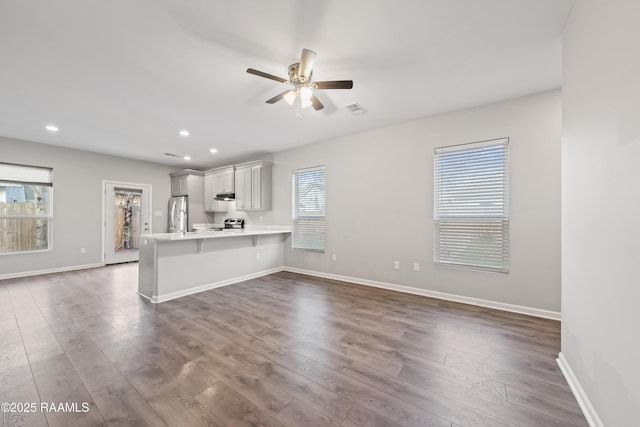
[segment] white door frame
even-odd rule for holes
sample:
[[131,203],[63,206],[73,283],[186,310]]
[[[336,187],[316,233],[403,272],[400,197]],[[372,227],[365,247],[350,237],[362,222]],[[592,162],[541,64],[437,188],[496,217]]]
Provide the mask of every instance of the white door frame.
[[[149,230],[152,231],[152,184],[135,183],[109,180],[102,180],[102,205],[101,228],[101,248],[102,252],[101,257],[101,262],[104,267],[106,264],[106,196],[107,185],[110,184],[117,186],[128,187],[141,187],[148,191],[148,201],[149,199],[148,216],[147,221],[149,225]],[[143,229],[140,234],[145,234]],[[140,218],[144,221],[146,218]]]

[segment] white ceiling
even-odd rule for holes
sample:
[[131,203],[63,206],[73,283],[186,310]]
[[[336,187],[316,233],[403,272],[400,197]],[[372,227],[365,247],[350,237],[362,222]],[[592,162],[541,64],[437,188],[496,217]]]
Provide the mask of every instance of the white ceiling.
[[[219,0],[120,0],[98,1],[76,0],[0,0],[0,135],[184,167],[202,168],[437,114],[559,87],[561,83],[561,32],[574,0],[353,0],[346,1],[270,0],[223,1]],[[354,89],[317,91],[325,110],[303,109],[303,119],[296,118],[295,108],[282,101],[272,106],[263,102],[286,89],[279,83],[245,73],[250,67],[286,78],[288,65],[298,61],[302,47],[318,52],[313,74],[315,81],[353,79]],[[343,105],[358,102],[370,113],[354,117]],[[61,130],[54,134],[43,129],[46,124],[56,124]],[[165,156],[166,152],[193,157],[191,161]],[[182,128],[192,133],[188,138],[177,135]],[[215,146],[219,154],[208,153]]]

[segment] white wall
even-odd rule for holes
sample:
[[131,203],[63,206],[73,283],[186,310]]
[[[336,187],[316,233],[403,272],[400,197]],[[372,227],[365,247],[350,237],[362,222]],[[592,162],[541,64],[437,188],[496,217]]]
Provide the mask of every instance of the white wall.
[[[327,219],[326,254],[287,250],[284,263],[290,267],[405,286],[557,312],[560,312],[560,173],[561,93],[557,90],[522,98],[424,119],[274,154],[274,211],[266,219],[276,223],[291,223],[291,173],[293,169],[325,164],[327,180]],[[433,266],[433,148],[441,146],[505,137],[511,138],[511,273],[506,275]],[[393,270],[393,260],[400,260],[401,270]],[[411,265],[420,262],[420,272],[414,272]],[[331,262],[332,253],[337,255],[337,262]]]
[[640,418],[640,308],[640,276],[638,268],[640,257],[640,32],[640,3],[636,0],[578,0],[566,25],[563,37],[564,63],[563,89],[562,200],[562,356],[566,361],[591,408],[594,425],[618,426],[637,426]]
[[[148,184],[152,185],[152,211],[162,211],[163,217],[152,217],[152,232],[166,232],[167,201],[170,195],[170,181],[169,174],[173,169],[166,166],[36,143],[0,137],[0,162],[33,165],[53,168],[54,192],[53,208],[54,210],[52,251],[24,254],[10,254],[0,255],[0,278],[27,272],[57,270],[102,263],[101,253],[102,219],[102,180],[109,180]],[[86,248],[86,254],[80,254],[80,247]]]

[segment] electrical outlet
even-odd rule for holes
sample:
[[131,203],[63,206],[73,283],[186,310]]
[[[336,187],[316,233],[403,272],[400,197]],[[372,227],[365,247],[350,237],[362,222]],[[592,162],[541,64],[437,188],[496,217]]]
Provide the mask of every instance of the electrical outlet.
[[334,254],[332,256],[332,261],[336,261],[337,260],[337,256],[338,255]]
[[86,253],[86,248],[80,248],[80,253],[82,254]]
[[260,253],[256,253],[256,260],[260,260]]
[[395,262],[394,260],[394,269],[400,269],[400,262],[396,260]]
[[413,264],[413,271],[417,272],[420,271],[420,264],[416,262],[414,263]]

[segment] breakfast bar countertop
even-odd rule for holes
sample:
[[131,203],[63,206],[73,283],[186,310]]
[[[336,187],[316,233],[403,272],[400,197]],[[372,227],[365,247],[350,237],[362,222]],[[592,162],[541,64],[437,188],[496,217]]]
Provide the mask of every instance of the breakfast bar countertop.
[[267,226],[265,227],[256,227],[237,229],[209,230],[205,229],[183,233],[160,233],[141,235],[140,238],[161,241],[173,241],[194,240],[216,238],[241,237],[244,236],[256,236],[278,234],[291,232],[291,226]]

